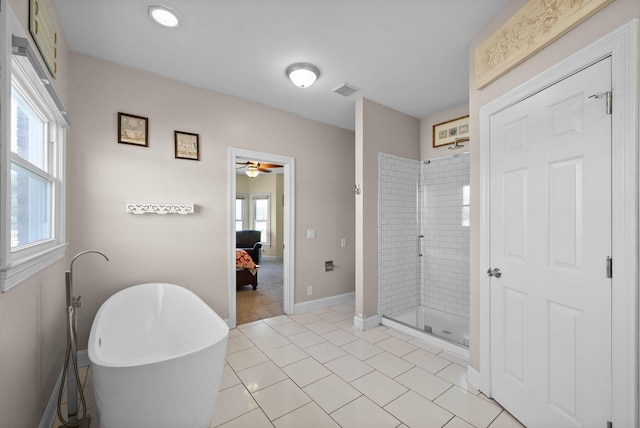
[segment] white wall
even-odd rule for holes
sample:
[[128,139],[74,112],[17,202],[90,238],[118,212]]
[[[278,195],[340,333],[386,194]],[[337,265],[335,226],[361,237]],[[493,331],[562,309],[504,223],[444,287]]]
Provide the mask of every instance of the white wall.
[[[100,304],[113,293],[127,286],[150,281],[173,282],[191,289],[225,319],[228,315],[227,254],[232,250],[228,241],[228,174],[227,147],[234,147],[296,158],[296,206],[295,303],[354,291],[354,247],[340,248],[340,237],[354,243],[353,167],[354,163],[354,133],[277,110],[74,53],[71,57],[73,127],[70,142],[70,215],[72,252],[93,248],[106,252],[111,262],[88,257],[78,264],[76,288],[85,298],[79,329],[80,348],[85,347],[91,321]],[[123,112],[149,117],[149,148],[117,144],[117,112]],[[195,203],[198,211],[193,215],[133,215],[124,213],[124,201],[179,202]],[[173,159],[173,130],[198,133],[200,137],[200,161]],[[336,270],[325,273],[323,260],[335,260]],[[307,240],[305,232],[309,227],[317,230],[317,239]],[[314,296],[306,297],[306,286],[313,286]]]

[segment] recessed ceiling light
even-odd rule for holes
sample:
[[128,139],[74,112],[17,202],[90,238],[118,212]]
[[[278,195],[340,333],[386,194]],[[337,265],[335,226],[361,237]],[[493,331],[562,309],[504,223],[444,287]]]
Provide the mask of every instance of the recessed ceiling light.
[[149,14],[153,20],[161,25],[168,27],[177,27],[179,24],[179,20],[176,12],[171,9],[161,5],[153,5],[149,7]]
[[318,68],[311,64],[305,63],[296,63],[289,66],[286,71],[287,76],[289,77],[293,84],[301,88],[305,88],[312,85],[316,80],[320,73]]

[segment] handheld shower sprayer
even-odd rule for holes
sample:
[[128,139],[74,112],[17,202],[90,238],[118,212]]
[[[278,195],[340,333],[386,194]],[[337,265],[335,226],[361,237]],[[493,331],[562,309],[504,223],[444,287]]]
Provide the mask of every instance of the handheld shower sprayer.
[[[109,258],[103,253],[95,250],[88,250],[79,253],[72,258],[69,269],[65,272],[66,292],[67,332],[67,343],[63,373],[58,396],[58,419],[64,424],[60,427],[89,427],[90,423],[90,419],[87,413],[86,403],[78,372],[77,359],[77,310],[81,307],[80,296],[76,298],[73,294],[73,264],[80,256],[90,253],[95,253],[101,255],[109,262]],[[63,393],[65,382],[67,378],[67,419],[62,416],[61,406]],[[79,413],[78,402],[78,392],[79,392],[83,418],[78,418]]]

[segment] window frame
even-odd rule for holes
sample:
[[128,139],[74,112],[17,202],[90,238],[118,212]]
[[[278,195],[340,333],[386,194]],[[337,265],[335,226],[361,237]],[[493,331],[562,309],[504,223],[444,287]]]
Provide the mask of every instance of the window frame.
[[258,193],[251,195],[251,225],[254,230],[258,230],[255,225],[256,223],[256,200],[267,200],[267,209],[266,230],[265,234],[267,239],[261,242],[264,248],[270,248],[271,244],[271,193]]
[[[241,212],[242,229],[240,230],[244,230],[248,229],[249,221],[249,217],[248,213],[249,209],[248,205],[249,198],[247,194],[237,193],[235,200],[242,200],[242,214]],[[235,222],[237,222],[238,213],[236,208],[235,214],[236,218]],[[237,225],[236,223],[236,231],[237,229]]]
[[[64,257],[66,250],[66,130],[69,126],[68,118],[65,110],[61,110],[58,102],[52,98],[52,92],[57,97],[48,75],[42,78],[42,65],[32,62],[37,60],[32,48],[28,46],[28,55],[12,54],[6,44],[0,49],[2,64],[9,65],[2,68],[8,72],[0,74],[1,96],[0,102],[0,201],[2,208],[0,212],[0,292],[5,292]],[[13,162],[23,167],[28,163],[27,170],[34,171],[33,164],[26,162],[11,151],[11,101],[14,85],[18,88],[22,97],[46,120],[45,142],[48,154],[46,170],[35,171],[39,176],[43,171],[51,182],[51,213],[52,219],[51,238],[11,248],[11,166]]]

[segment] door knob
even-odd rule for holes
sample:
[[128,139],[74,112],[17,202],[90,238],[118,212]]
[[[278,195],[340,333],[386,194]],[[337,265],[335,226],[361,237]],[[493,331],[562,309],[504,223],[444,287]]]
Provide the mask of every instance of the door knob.
[[493,269],[489,268],[487,271],[487,275],[490,277],[493,277],[500,278],[502,274],[500,269],[499,268],[495,268]]

